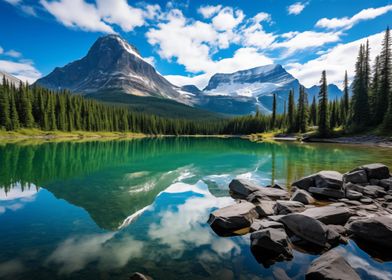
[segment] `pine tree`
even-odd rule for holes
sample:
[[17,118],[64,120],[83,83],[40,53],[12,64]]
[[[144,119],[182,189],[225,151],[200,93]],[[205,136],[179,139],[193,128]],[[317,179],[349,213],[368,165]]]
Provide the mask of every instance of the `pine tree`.
[[19,117],[18,113],[14,96],[14,94],[11,94],[10,97],[10,116],[11,122],[10,126],[8,130],[18,130],[20,127]]
[[288,132],[293,132],[295,129],[295,108],[294,95],[294,91],[292,90],[291,89],[289,93],[288,108],[288,116],[287,114],[288,122]]
[[342,111],[343,121],[345,121],[348,116],[349,112],[349,108],[350,104],[349,97],[349,93],[348,78],[347,71],[345,71],[344,81],[343,98],[342,107]]
[[2,87],[3,89],[1,93],[0,91],[0,128],[9,128],[10,124],[10,113],[9,94],[5,89],[7,87],[7,83],[5,78],[3,75],[3,82]]
[[322,76],[320,82],[319,100],[318,107],[318,132],[320,136],[325,137],[323,136],[328,136],[330,132],[329,121],[328,99],[327,81],[326,74],[326,70],[322,71]]
[[308,116],[308,112],[307,95],[304,86],[301,85],[299,91],[298,107],[297,112],[297,121],[298,131],[301,132],[306,132],[307,128]]
[[32,128],[34,124],[34,119],[32,113],[32,106],[29,94],[28,85],[24,85],[23,83],[20,83],[18,92],[20,104],[19,117],[22,126],[28,128]]
[[272,131],[275,128],[276,124],[277,102],[276,98],[276,94],[273,94],[273,104],[272,109],[271,126]]
[[310,112],[310,123],[314,126],[318,125],[317,124],[317,109],[316,96],[313,96],[312,105],[311,103]]

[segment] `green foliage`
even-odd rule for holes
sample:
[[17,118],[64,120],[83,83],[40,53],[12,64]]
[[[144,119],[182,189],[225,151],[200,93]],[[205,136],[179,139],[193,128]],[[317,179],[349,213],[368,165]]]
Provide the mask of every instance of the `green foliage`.
[[329,135],[330,131],[329,121],[328,98],[327,81],[326,77],[326,73],[325,69],[322,73],[322,76],[320,82],[320,88],[318,106],[318,132],[320,136],[325,136]]

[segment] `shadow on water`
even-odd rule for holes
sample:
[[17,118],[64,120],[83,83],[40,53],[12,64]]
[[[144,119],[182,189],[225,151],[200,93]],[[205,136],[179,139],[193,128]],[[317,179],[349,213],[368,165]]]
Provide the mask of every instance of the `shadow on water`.
[[[296,251],[292,261],[279,263],[268,269],[262,268],[255,260],[250,250],[248,236],[221,238],[215,235],[206,223],[210,210],[233,203],[228,196],[228,183],[236,176],[253,179],[265,185],[275,183],[288,184],[294,180],[322,169],[338,170],[343,172],[365,163],[382,161],[392,167],[392,153],[387,149],[337,145],[286,143],[254,143],[240,139],[194,138],[162,138],[107,141],[44,143],[32,145],[26,144],[0,144],[0,187],[3,191],[0,202],[0,265],[0,278],[8,271],[23,271],[20,279],[32,275],[40,279],[51,279],[55,276],[70,279],[86,279],[109,278],[124,279],[135,270],[147,272],[157,279],[214,279],[218,277],[227,279],[271,277],[277,272],[285,271],[290,277],[300,279],[311,260],[316,257]],[[363,262],[383,272],[383,267],[378,265],[353,243],[348,246],[336,248],[361,259],[355,259],[359,267],[364,266]],[[18,269],[19,264],[25,265],[24,270]],[[14,273],[11,279],[17,279]]]

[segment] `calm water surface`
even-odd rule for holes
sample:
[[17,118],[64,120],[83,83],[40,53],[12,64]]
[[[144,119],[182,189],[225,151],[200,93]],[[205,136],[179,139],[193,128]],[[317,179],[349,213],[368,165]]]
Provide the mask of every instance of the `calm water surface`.
[[[388,149],[325,144],[315,145],[288,143],[254,143],[237,139],[187,138],[166,138],[116,141],[0,144],[0,279],[126,279],[135,271],[146,273],[157,279],[277,279],[285,272],[291,279],[304,279],[303,275],[311,262],[316,256],[295,252],[293,261],[278,263],[267,269],[256,262],[249,249],[249,236],[222,238],[213,233],[206,222],[210,211],[234,203],[228,195],[228,183],[235,177],[249,178],[263,184],[277,183],[286,184],[300,177],[322,169],[345,171],[365,163],[382,162],[392,167],[392,150]],[[378,262],[351,241],[348,245],[336,248],[365,279],[392,279],[392,262]]]

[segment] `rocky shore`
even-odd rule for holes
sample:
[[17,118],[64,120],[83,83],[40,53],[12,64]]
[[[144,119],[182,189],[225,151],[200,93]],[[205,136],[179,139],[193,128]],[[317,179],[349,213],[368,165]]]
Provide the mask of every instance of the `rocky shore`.
[[308,269],[305,279],[360,279],[360,277],[344,258],[331,249],[341,244],[346,244],[349,239],[353,239],[361,249],[377,259],[391,260],[392,256],[389,252],[392,248],[392,176],[387,166],[379,163],[373,163],[356,168],[344,174],[334,171],[321,171],[294,182],[289,189],[278,185],[262,187],[248,180],[234,179],[229,186],[231,196],[237,200],[235,204],[219,209],[211,213],[208,222],[215,233],[221,236],[241,235],[250,233],[250,244],[252,252],[257,261],[267,267],[272,266],[275,262],[291,260],[293,256],[293,250],[314,254],[322,255],[314,260]]

